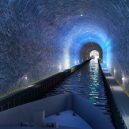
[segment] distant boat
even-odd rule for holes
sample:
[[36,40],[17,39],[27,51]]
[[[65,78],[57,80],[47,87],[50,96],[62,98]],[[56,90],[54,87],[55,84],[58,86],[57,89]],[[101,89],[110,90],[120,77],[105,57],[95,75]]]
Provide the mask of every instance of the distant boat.
[[0,112],[0,129],[52,129],[101,129],[114,129],[114,128],[109,120],[102,114],[100,110],[95,107],[84,98],[77,95],[73,93],[64,93],[66,94],[62,94],[45,98],[37,101],[32,102],[19,106]]

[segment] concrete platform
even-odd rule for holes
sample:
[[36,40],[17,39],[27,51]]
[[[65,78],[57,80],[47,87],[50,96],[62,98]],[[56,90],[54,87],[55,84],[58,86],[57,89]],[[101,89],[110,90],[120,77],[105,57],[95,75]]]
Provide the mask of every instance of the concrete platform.
[[124,122],[127,129],[129,129],[129,98],[126,94],[122,88],[115,80],[115,79],[110,73],[108,69],[105,65],[101,64],[102,69],[105,76],[110,87],[112,94],[113,97],[119,112],[120,112],[120,114]]

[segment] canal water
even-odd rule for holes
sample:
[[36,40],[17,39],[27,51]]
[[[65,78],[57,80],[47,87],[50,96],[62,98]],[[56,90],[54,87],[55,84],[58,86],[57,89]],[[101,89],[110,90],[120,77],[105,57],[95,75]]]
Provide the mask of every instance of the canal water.
[[99,68],[99,65],[97,60],[92,59],[92,60],[88,62],[85,66],[70,76],[59,86],[53,90],[48,94],[48,96],[60,94],[58,93],[64,93],[68,91],[71,91],[84,97],[90,101],[93,104],[101,110],[108,118],[111,122],[111,116],[109,107],[107,98],[106,93],[102,76],[101,72]]

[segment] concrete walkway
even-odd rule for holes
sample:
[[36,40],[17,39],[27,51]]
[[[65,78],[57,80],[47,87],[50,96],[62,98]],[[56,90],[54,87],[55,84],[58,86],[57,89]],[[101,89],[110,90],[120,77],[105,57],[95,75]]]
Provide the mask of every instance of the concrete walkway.
[[119,112],[120,112],[120,114],[124,122],[127,129],[129,129],[129,98],[125,93],[121,87],[115,80],[113,76],[112,76],[107,68],[107,67],[102,64],[101,66],[104,74],[110,87],[112,94],[113,97]]

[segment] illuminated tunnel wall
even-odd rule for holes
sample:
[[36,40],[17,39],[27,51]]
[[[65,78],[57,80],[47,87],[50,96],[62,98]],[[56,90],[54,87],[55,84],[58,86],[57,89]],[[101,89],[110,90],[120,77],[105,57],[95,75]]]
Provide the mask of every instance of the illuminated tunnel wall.
[[95,42],[102,48],[104,57],[103,56],[104,63],[108,62],[108,60],[110,57],[108,58],[106,57],[110,55],[107,55],[107,53],[110,49],[109,47],[111,43],[110,44],[110,40],[109,38],[104,32],[104,31],[94,25],[94,26],[87,23],[84,23],[80,25],[80,23],[78,26],[77,22],[74,27],[70,31],[66,37],[65,41],[64,41],[66,45],[65,50],[64,48],[65,61],[64,63],[66,68],[70,66],[72,66],[78,63],[75,63],[79,61],[79,59],[80,51],[81,47],[85,45],[86,43],[91,42]]
[[102,48],[103,54],[103,59],[104,63],[106,63],[113,73],[115,68],[115,76],[119,81],[122,85],[122,77],[126,78],[124,82],[127,90],[129,89],[128,84],[129,68],[128,70],[129,59],[128,57],[129,53],[129,13],[129,1],[125,0],[1,0],[0,3],[0,94],[5,93],[15,88],[24,87],[34,82],[75,65],[79,63],[80,56],[80,50],[86,43],[91,42],[96,42]]

